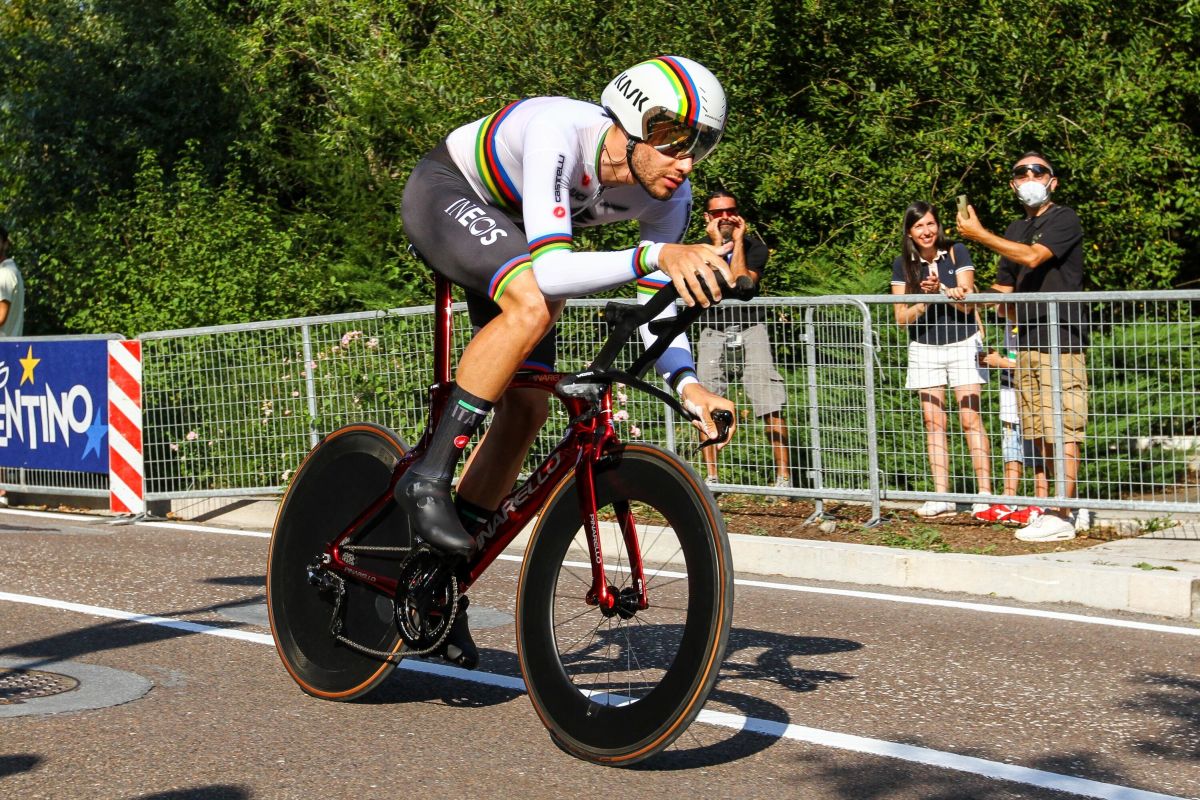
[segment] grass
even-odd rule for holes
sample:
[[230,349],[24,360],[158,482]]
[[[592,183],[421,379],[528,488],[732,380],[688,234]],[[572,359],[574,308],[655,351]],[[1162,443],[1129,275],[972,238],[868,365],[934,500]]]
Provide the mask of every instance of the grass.
[[875,543],[883,546],[933,552],[951,552],[951,547],[935,528],[915,528],[911,535],[889,532],[880,532],[875,534]]

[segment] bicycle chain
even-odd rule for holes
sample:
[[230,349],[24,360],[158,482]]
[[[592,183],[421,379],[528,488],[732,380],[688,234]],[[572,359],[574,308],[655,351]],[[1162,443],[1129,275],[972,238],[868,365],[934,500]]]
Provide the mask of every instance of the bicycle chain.
[[[398,653],[390,651],[377,650],[358,643],[341,634],[342,623],[340,615],[346,593],[343,577],[334,573],[328,573],[336,582],[336,597],[330,631],[336,640],[358,651],[389,663],[397,664],[405,657],[419,657],[430,654],[438,650],[447,638],[458,610],[461,597],[458,590],[458,582],[456,577],[452,575],[450,581],[450,587],[453,597],[450,607],[449,623],[443,626],[441,634],[431,646],[421,650],[405,649]],[[409,647],[406,642],[404,647]],[[394,548],[398,550],[406,548]]]

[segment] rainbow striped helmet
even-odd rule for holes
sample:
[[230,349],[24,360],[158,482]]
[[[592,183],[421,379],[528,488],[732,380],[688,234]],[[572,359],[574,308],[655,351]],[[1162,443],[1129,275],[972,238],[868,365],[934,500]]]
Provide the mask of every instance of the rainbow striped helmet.
[[697,62],[677,56],[661,56],[640,63],[624,71],[607,85],[601,96],[601,105],[631,139],[649,144],[661,153],[678,158],[690,155],[697,163],[714,149],[722,134],[726,117],[726,100],[724,90],[713,74]]

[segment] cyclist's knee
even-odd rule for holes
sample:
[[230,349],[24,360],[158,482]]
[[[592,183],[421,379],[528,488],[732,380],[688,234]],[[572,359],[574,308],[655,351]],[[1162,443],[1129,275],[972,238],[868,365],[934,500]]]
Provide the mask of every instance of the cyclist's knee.
[[499,302],[502,316],[509,322],[528,334],[529,338],[539,340],[548,332],[555,322],[559,308],[551,301],[547,300],[530,276],[529,280],[518,280],[504,292],[503,298]]

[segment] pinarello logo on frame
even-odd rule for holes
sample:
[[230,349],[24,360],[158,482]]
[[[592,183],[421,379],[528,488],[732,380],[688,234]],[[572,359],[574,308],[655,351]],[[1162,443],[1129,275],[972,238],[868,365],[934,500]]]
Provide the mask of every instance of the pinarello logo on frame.
[[459,449],[463,449],[470,442],[470,437],[464,435],[460,435],[454,438],[454,443],[455,447]]

